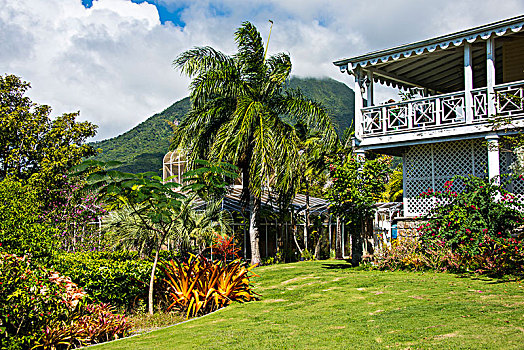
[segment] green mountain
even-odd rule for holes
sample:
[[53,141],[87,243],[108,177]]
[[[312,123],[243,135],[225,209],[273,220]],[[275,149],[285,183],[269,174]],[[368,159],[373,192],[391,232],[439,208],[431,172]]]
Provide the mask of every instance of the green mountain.
[[[161,173],[163,157],[169,149],[172,129],[168,122],[179,120],[186,114],[190,106],[189,97],[176,102],[162,112],[154,115],[125,133],[116,137],[93,143],[94,147],[103,150],[94,158],[103,161],[117,160],[123,163],[117,170],[136,173],[150,171],[156,171]],[[292,77],[288,83],[288,88],[299,89],[306,96],[322,103],[328,110],[336,123],[339,134],[352,125],[354,118],[354,92],[344,84],[329,78],[320,79],[314,78],[304,78]]]

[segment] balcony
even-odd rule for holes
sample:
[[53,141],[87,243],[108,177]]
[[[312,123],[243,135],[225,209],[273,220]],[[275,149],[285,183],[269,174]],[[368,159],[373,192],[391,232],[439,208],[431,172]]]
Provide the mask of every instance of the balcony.
[[505,84],[495,85],[493,89],[493,97],[489,99],[488,87],[473,89],[469,92],[463,91],[398,102],[389,103],[377,106],[361,108],[362,122],[359,129],[361,133],[361,145],[363,146],[401,141],[417,140],[442,136],[449,136],[490,131],[492,126],[489,120],[495,116],[508,117],[515,123],[524,118],[524,80]]

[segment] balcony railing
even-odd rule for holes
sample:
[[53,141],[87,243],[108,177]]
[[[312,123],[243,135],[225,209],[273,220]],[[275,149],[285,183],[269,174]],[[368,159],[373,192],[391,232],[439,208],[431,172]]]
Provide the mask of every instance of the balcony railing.
[[[452,127],[464,125],[468,122],[466,110],[466,93],[462,91],[453,93],[385,104],[378,106],[362,108],[362,127],[363,137],[367,137],[431,129]],[[494,86],[494,103],[495,113],[500,116],[515,117],[524,117],[524,81]],[[472,112],[471,123],[485,123],[489,120],[488,94],[487,87],[471,90],[471,108]]]

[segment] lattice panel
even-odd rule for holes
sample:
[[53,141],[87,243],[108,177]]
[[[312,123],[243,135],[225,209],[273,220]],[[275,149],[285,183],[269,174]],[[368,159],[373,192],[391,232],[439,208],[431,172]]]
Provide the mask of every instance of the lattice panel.
[[[417,145],[410,148],[404,155],[405,196],[407,203],[405,210],[405,215],[409,216],[427,213],[436,203],[429,199],[418,198],[419,194],[430,189],[443,191],[443,185],[455,175],[468,175],[485,176],[487,167],[487,149],[482,140],[462,140],[458,141],[424,145]],[[463,183],[457,179],[452,188],[458,192],[464,189]]]
[[[511,152],[501,152],[499,157],[500,167],[500,171],[501,177],[512,174],[512,167],[516,160],[516,155]],[[524,200],[524,181],[520,180],[516,180],[508,185],[507,190],[517,195],[520,200]]]

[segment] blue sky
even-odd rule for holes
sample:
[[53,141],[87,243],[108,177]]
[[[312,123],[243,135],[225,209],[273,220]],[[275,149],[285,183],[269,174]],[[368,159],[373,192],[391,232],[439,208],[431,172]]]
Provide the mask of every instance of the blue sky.
[[[157,8],[159,15],[161,23],[164,24],[168,21],[179,27],[185,27],[185,22],[181,18],[181,14],[183,10],[187,7],[184,2],[180,2],[169,6],[165,3],[161,1],[143,0],[131,0],[131,2],[139,4],[145,2],[153,5]],[[92,5],[93,1],[98,1],[96,0],[82,0],[83,7],[90,8]],[[227,11],[216,8],[218,9],[214,12],[218,15],[226,15]]]
[[[29,96],[36,102],[52,106],[55,115],[80,110],[82,118],[100,125],[97,140],[116,136],[187,95],[189,80],[173,69],[172,62],[180,53],[195,46],[209,45],[231,55],[236,49],[232,34],[243,21],[250,21],[256,25],[265,41],[269,32],[269,19],[274,21],[269,48],[269,53],[286,52],[291,56],[294,74],[300,76],[330,77],[352,86],[353,82],[331,63],[335,60],[453,32],[524,14],[524,0],[446,0],[432,1],[410,0],[248,0],[0,0],[0,72],[17,74],[33,85]],[[379,87],[376,91],[376,102],[389,99],[394,91]]]

